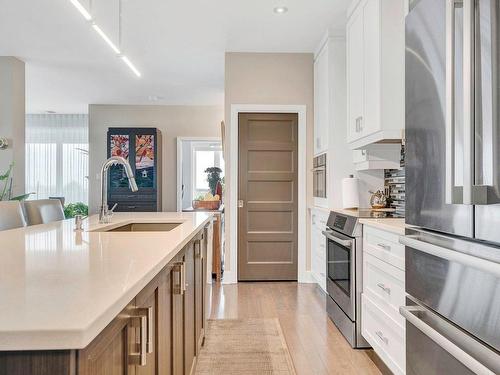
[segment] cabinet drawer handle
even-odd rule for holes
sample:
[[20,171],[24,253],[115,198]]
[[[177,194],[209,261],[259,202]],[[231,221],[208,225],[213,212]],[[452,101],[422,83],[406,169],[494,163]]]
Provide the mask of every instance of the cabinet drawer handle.
[[377,286],[385,292],[390,295],[391,293],[391,289],[388,287],[387,287],[382,283],[378,283]]
[[201,256],[201,240],[195,240],[194,244],[195,258],[200,258]]
[[181,281],[182,293],[183,295],[186,290],[188,285],[187,285],[186,281],[186,277],[185,262],[182,262],[181,271]]
[[389,341],[387,337],[385,337],[381,331],[374,332],[376,333],[376,335],[381,339],[379,340],[383,341],[387,346]]
[[153,312],[153,308],[154,307],[150,306],[146,308],[147,312],[148,319],[147,324],[147,353],[149,354],[153,353],[154,349],[153,342],[154,344],[154,334],[153,319],[154,321]]
[[173,265],[173,273],[175,273],[173,291],[173,293],[179,295],[183,295],[185,290],[184,287],[184,281],[185,283],[184,274],[184,263],[182,262],[178,262]]
[[381,243],[378,243],[377,246],[382,248],[387,251],[391,251],[391,246]]
[[147,361],[148,322],[148,309],[144,309],[136,309],[135,313],[132,315],[132,319],[135,319],[139,321],[139,325],[140,331],[138,338],[136,338],[135,346],[138,351],[134,351],[133,353],[129,354],[129,358],[130,364],[141,366],[145,366]]

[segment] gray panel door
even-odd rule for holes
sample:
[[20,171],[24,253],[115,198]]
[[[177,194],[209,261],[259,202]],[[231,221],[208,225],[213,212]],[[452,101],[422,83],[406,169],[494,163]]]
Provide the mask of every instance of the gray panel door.
[[[446,138],[445,119],[446,97],[446,49],[445,0],[423,0],[418,2],[406,19],[406,147],[407,151],[406,170],[406,223],[443,232],[473,237],[473,206],[445,204],[445,179],[447,166],[446,157]],[[458,7],[455,12],[456,20],[455,37],[456,41],[455,78],[455,100],[456,104],[455,119],[455,174],[454,185],[459,186],[463,183],[463,130],[461,110],[462,94],[461,89],[461,49],[462,10]]]
[[297,280],[297,189],[297,176],[298,118],[296,114],[262,114],[248,113],[239,115],[239,199],[241,203],[238,209],[238,278],[243,281],[262,280]]
[[487,193],[486,200],[487,205],[476,205],[475,210],[475,232],[476,238],[493,242],[500,243],[500,205],[491,203],[500,202],[500,143],[498,106],[499,94],[499,74],[500,34],[498,21],[500,16],[500,6],[497,0],[481,0],[477,3],[476,16],[476,40],[475,85],[476,89],[475,96],[476,100],[475,113],[475,184],[484,188]]

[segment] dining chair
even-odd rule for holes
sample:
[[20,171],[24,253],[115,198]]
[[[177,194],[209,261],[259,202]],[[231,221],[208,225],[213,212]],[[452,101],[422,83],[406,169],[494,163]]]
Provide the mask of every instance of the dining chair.
[[65,219],[64,211],[60,199],[42,199],[38,200],[26,201],[24,203],[24,209],[26,216],[26,220],[28,225],[46,224],[51,222],[63,220]]
[[22,209],[20,202],[16,201],[2,201],[0,204],[0,231],[5,230],[23,227],[27,226],[26,225],[26,221]]

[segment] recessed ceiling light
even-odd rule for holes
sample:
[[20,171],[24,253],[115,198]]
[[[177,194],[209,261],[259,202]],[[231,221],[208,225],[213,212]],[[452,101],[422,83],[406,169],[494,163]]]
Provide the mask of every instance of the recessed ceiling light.
[[278,6],[280,7],[275,7],[274,10],[275,13],[280,14],[286,13],[288,10],[288,8],[283,6]]

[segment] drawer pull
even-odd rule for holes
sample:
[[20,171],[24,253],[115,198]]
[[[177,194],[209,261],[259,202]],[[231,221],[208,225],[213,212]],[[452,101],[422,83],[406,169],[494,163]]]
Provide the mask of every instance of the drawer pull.
[[[133,365],[140,366],[146,366],[147,357],[148,349],[148,342],[151,337],[151,344],[150,348],[152,349],[152,315],[152,308],[139,308],[140,309],[136,309],[131,318],[138,320],[139,330],[139,334],[136,339],[134,352],[129,355],[129,363]],[[151,321],[148,322],[149,318],[149,313],[150,309],[151,309]],[[148,326],[151,326],[151,335],[148,330]]]
[[382,248],[387,251],[391,251],[391,246],[381,243],[379,243],[376,245]]
[[387,337],[385,337],[381,331],[374,332],[376,333],[376,335],[381,339],[379,340],[383,341],[387,346],[389,341]]
[[178,262],[174,264],[173,269],[173,273],[175,273],[173,291],[173,293],[179,295],[183,295],[185,290],[185,283],[184,266],[184,262]]
[[387,288],[383,283],[378,283],[377,286],[389,295],[391,294],[391,290],[388,286]]

